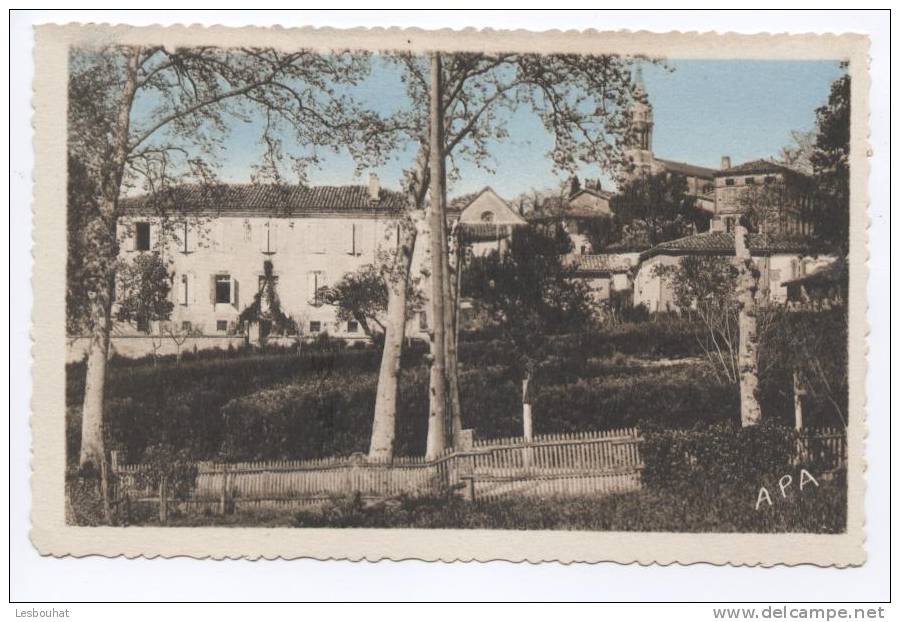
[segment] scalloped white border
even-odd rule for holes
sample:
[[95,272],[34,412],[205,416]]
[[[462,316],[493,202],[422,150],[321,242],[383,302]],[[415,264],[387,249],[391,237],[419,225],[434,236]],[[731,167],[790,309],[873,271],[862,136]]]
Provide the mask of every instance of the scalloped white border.
[[[34,98],[34,147],[35,151],[33,312],[32,489],[32,542],[43,555],[155,557],[382,560],[487,560],[683,564],[700,563],[746,565],[808,564],[845,567],[864,563],[864,467],[866,340],[868,125],[868,38],[862,35],[758,34],[675,32],[523,31],[476,30],[364,29],[192,26],[69,25],[36,27]],[[215,528],[90,528],[65,525],[63,508],[64,440],[64,303],[65,233],[66,55],[69,44],[111,42],[177,45],[260,45],[287,48],[393,50],[459,50],[642,54],[676,58],[848,59],[852,76],[851,115],[850,399],[848,532],[840,535],[780,534],[696,534],[558,531]]]

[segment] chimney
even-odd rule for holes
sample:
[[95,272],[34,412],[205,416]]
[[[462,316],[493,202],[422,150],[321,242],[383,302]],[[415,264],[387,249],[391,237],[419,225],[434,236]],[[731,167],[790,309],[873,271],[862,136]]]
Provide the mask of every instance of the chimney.
[[374,173],[369,173],[368,182],[368,194],[371,201],[376,202],[380,199],[380,184],[378,176]]
[[725,170],[726,169],[731,168],[731,160],[730,156],[721,156],[721,170]]

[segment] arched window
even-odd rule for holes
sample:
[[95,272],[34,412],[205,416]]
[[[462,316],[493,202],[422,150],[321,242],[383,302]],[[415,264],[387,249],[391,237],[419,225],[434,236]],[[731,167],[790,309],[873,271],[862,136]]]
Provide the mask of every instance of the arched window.
[[491,211],[486,211],[481,214],[481,218],[482,222],[490,223],[494,221],[494,213]]

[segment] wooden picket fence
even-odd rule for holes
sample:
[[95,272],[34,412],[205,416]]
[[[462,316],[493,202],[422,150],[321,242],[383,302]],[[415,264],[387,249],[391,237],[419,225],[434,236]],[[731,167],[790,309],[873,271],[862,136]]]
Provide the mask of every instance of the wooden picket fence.
[[[435,460],[427,461],[421,457],[403,457],[384,462],[371,462],[362,454],[313,460],[224,463],[203,462],[195,465],[193,481],[178,503],[190,509],[203,509],[225,513],[236,507],[295,507],[323,502],[336,496],[358,494],[365,499],[382,499],[401,495],[414,496],[453,491],[467,499],[493,499],[510,496],[592,496],[640,489],[642,461],[639,449],[642,440],[636,428],[564,434],[538,435],[527,443],[523,437],[477,440],[462,449],[451,449]],[[805,435],[799,442],[798,456],[804,460],[815,460],[829,468],[838,468],[846,462],[845,434],[838,429],[827,429]],[[159,485],[142,476],[147,465],[120,465],[114,458],[113,465],[119,496],[134,501],[160,502]]]

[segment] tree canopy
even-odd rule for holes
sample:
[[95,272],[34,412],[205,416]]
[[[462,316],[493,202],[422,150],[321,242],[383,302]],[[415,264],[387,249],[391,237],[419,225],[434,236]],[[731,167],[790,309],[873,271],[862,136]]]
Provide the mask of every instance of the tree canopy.
[[624,240],[637,245],[654,246],[663,242],[690,235],[696,228],[705,229],[708,224],[708,217],[696,204],[696,199],[688,194],[687,180],[681,175],[664,172],[658,174],[638,176],[626,184],[618,194],[611,199],[610,206],[622,228],[621,234]]

